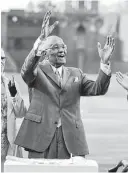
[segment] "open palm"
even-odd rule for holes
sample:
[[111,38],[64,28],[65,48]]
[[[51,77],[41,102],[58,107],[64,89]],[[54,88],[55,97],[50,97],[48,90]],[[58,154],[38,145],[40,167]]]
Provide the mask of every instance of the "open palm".
[[41,33],[40,38],[41,40],[47,37],[51,34],[53,30],[59,22],[57,21],[52,25],[50,27],[49,22],[51,15],[51,11],[49,11],[45,14],[42,24]]
[[117,72],[116,75],[117,82],[125,89],[128,91],[128,75],[124,74],[120,73],[122,72]]
[[38,49],[44,39],[48,37],[52,32],[53,30],[56,26],[56,24],[57,26],[59,22],[57,21],[52,25],[50,27],[49,22],[51,15],[51,11],[48,11],[45,15],[42,23],[41,32],[40,36],[38,38],[35,42],[33,48],[34,50],[40,54],[40,51],[38,52]]
[[114,38],[113,38],[110,36],[108,36],[104,47],[102,50],[101,45],[98,41],[98,52],[101,59],[101,62],[105,63],[103,64],[108,64],[109,61],[111,56],[114,49]]

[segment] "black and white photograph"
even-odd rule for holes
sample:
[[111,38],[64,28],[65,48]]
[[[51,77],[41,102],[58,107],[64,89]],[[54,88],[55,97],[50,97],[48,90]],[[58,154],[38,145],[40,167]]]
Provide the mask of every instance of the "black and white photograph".
[[1,105],[1,172],[7,172],[16,173],[20,172],[25,173],[31,172],[36,173],[40,172],[45,173],[51,172],[56,173],[68,173],[72,172],[77,173],[100,172],[104,173],[111,172],[128,172],[128,0],[5,0],[1,2]]

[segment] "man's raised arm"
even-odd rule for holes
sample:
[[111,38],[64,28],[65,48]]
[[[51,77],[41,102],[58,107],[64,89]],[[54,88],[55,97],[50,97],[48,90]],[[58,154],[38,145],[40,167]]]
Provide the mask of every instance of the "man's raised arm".
[[51,11],[48,11],[45,15],[43,21],[41,31],[41,33],[37,40],[35,42],[33,46],[33,49],[32,49],[27,57],[28,58],[26,58],[21,70],[21,75],[24,80],[27,84],[31,84],[35,79],[37,74],[37,66],[41,56],[44,56],[45,57],[44,53],[43,44],[45,41],[45,40],[48,36],[53,30],[58,23],[58,21],[57,21],[51,26],[49,26],[49,20],[51,16]]
[[100,71],[98,77],[96,81],[94,81],[87,79],[86,75],[81,72],[82,78],[81,91],[81,95],[84,96],[86,95],[91,96],[102,95],[106,93],[107,92],[110,81],[111,75],[110,62],[110,58],[114,49],[114,37],[113,39],[110,35],[109,37],[108,35],[106,43],[103,49],[102,50],[101,45],[102,44],[98,43],[98,52],[101,59],[100,67]]

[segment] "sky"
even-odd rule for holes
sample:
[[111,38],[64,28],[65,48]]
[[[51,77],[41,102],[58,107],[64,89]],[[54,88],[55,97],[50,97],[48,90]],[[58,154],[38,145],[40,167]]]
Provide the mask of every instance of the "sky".
[[[5,11],[11,9],[19,9],[23,8],[21,9],[25,8],[30,1],[34,3],[35,4],[40,2],[41,1],[43,0],[4,0],[0,2],[0,5],[1,11]],[[99,0],[101,4],[108,6],[114,4],[119,1],[121,0]],[[51,0],[52,2],[56,4],[62,1],[65,1],[63,0]]]

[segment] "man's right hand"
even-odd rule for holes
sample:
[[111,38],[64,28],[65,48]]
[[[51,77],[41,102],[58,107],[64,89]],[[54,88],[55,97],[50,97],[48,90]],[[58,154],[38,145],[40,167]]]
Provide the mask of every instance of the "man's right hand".
[[45,38],[46,38],[51,34],[53,30],[56,26],[56,24],[57,26],[59,22],[57,20],[53,25],[49,26],[49,22],[51,15],[51,11],[49,11],[45,14],[42,24],[41,33],[37,40],[35,42],[33,48],[36,54],[36,56],[41,56],[43,51],[44,50],[39,50],[39,47]]

